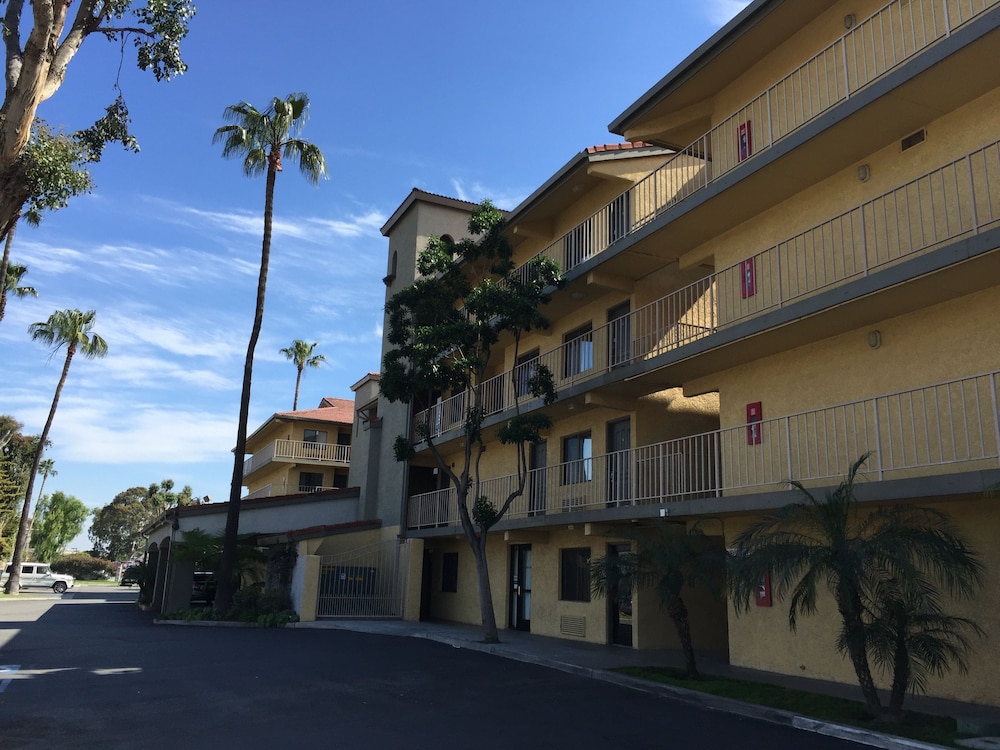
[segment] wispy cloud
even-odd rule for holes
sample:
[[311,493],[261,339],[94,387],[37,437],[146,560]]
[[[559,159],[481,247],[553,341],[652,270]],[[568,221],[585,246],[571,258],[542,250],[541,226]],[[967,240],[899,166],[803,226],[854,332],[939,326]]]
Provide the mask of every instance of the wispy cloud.
[[509,210],[521,203],[528,194],[527,192],[519,192],[509,189],[499,190],[490,188],[477,181],[469,184],[458,178],[452,178],[451,183],[454,195],[458,199],[474,203],[479,203],[486,199],[491,200],[497,207]]

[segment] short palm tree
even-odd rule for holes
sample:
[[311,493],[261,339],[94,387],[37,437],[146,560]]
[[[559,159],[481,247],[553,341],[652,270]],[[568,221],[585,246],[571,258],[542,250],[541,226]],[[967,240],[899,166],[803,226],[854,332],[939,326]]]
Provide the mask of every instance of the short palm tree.
[[735,553],[729,570],[729,583],[736,613],[746,612],[764,577],[770,575],[774,594],[780,601],[790,594],[789,629],[795,630],[798,616],[817,612],[819,588],[825,584],[834,600],[841,623],[836,647],[850,659],[870,714],[880,716],[883,710],[872,675],[868,652],[869,595],[883,571],[889,571],[906,586],[926,575],[942,583],[951,594],[971,594],[981,577],[982,564],[952,527],[946,514],[932,509],[901,505],[877,508],[865,515],[859,511],[855,490],[857,474],[869,456],[865,454],[852,464],[845,479],[822,499],[818,499],[796,480],[790,483],[806,501],[787,505],[747,527],[734,541]]
[[0,288],[0,320],[2,320],[5,312],[6,302],[8,294],[12,295],[17,298],[34,297],[38,296],[37,291],[34,287],[21,285],[22,277],[28,272],[28,266],[14,263],[9,263],[6,267],[5,278],[5,282]]
[[674,623],[685,661],[686,676],[690,679],[699,679],[690,627],[689,614],[682,595],[685,586],[699,585],[716,594],[720,592],[725,570],[725,550],[712,544],[697,524],[688,529],[660,522],[651,530],[632,533],[634,551],[620,554],[611,554],[593,561],[590,568],[592,593],[603,596],[630,584],[640,588],[649,587],[655,591],[661,605]]
[[103,338],[92,331],[96,315],[95,311],[82,312],[73,308],[55,312],[45,321],[31,324],[27,330],[33,339],[51,346],[53,352],[65,346],[66,352],[63,367],[43,430],[38,441],[31,469],[28,476],[24,502],[11,565],[11,573],[6,586],[6,594],[18,594],[20,569],[28,536],[31,514],[31,501],[35,477],[38,473],[60,397],[73,358],[78,353],[89,359],[105,357],[107,350],[107,345]]
[[229,608],[233,591],[231,581],[236,560],[242,479],[251,389],[253,356],[262,324],[272,231],[274,190],[277,173],[283,171],[283,160],[297,163],[302,174],[315,185],[326,172],[326,161],[318,147],[298,137],[307,118],[309,103],[307,95],[293,93],[282,99],[275,97],[263,112],[246,102],[227,107],[222,116],[230,123],[215,130],[213,143],[223,143],[223,158],[240,158],[246,177],[266,175],[262,249],[254,319],[245,360],[238,429],[223,551],[220,560],[219,585],[214,607],[221,612]]
[[58,471],[54,469],[54,459],[44,459],[39,463],[38,472],[42,477],[42,481],[37,498],[40,500],[44,491],[44,486],[48,477],[58,475]]
[[299,394],[300,383],[303,372],[306,367],[317,368],[327,360],[323,354],[313,354],[315,347],[319,344],[316,342],[309,344],[303,340],[295,339],[291,346],[279,351],[295,364],[297,372],[293,405],[293,411],[297,410],[297,405]]
[[972,647],[969,635],[984,636],[985,632],[973,620],[946,614],[942,609],[939,592],[933,583],[922,575],[905,583],[887,573],[876,579],[868,594],[871,619],[867,627],[867,647],[875,664],[881,671],[893,675],[888,710],[892,719],[901,720],[903,702],[907,692],[925,692],[927,679],[932,675],[943,676],[954,664],[962,674],[968,671],[967,657]]

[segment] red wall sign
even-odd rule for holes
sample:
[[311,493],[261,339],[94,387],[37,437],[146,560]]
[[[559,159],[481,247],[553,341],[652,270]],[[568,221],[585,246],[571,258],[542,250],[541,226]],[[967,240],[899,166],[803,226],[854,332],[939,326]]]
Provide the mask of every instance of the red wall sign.
[[769,574],[765,573],[762,578],[758,587],[757,593],[755,600],[757,606],[768,607],[772,607],[772,597],[771,582]]
[[743,300],[756,294],[755,274],[755,258],[752,257],[740,262],[741,282],[741,293]]
[[742,162],[751,156],[753,152],[752,147],[752,136],[751,121],[749,120],[738,126],[738,161]]
[[747,445],[761,444],[762,440],[762,432],[760,423],[762,420],[762,402],[748,403],[746,409],[747,435]]

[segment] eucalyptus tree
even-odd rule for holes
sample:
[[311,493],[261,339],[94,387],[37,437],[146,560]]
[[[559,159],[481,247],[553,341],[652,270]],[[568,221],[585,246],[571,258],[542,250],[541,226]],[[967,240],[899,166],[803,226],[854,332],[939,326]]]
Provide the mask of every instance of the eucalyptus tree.
[[93,331],[96,312],[69,309],[54,312],[46,321],[33,323],[27,329],[32,339],[48,345],[54,352],[65,347],[66,352],[63,366],[46,421],[35,451],[24,495],[24,502],[12,559],[12,570],[6,586],[6,594],[17,594],[19,588],[20,568],[27,539],[31,515],[31,501],[35,477],[38,473],[61,394],[74,356],[78,353],[88,359],[100,358],[106,355],[108,347],[103,338]]
[[306,367],[317,368],[327,360],[323,354],[313,354],[318,342],[310,344],[302,340],[296,339],[291,346],[278,350],[295,364],[297,372],[293,405],[293,411],[297,410],[297,405],[299,394],[300,383],[303,372]]
[[878,506],[865,513],[860,509],[856,493],[856,477],[869,455],[865,454],[852,464],[845,479],[823,498],[817,498],[797,480],[790,483],[804,501],[788,504],[750,525],[734,539],[735,553],[730,564],[729,583],[737,614],[747,611],[765,575],[770,575],[773,593],[780,601],[789,596],[788,627],[794,631],[800,615],[815,614],[819,608],[819,588],[826,586],[841,622],[835,647],[851,661],[869,713],[879,716],[884,711],[873,679],[869,652],[873,595],[887,571],[895,581],[895,591],[913,590],[922,580],[941,585],[951,595],[971,596],[984,574],[981,562],[942,511],[910,505]]
[[253,358],[262,325],[270,254],[276,177],[286,162],[297,164],[301,173],[314,185],[326,174],[326,161],[320,149],[315,145],[299,137],[308,117],[309,99],[304,93],[293,93],[282,99],[275,96],[264,110],[259,110],[245,101],[226,108],[222,116],[228,123],[214,131],[213,143],[222,143],[224,158],[240,159],[246,177],[265,176],[262,247],[255,310],[244,366],[237,436],[223,551],[221,556],[217,594],[214,605],[218,611],[229,609],[234,589],[233,575],[236,561],[241,490],[251,391]]
[[[180,56],[180,43],[188,32],[188,24],[195,11],[194,0],[15,0],[6,0],[3,18],[5,88],[0,113],[0,236],[5,235],[16,222],[32,192],[30,174],[31,161],[22,158],[31,139],[39,106],[54,95],[65,83],[68,69],[85,42],[92,37],[120,42],[123,57],[128,41],[135,49],[137,66],[143,70],[150,70],[157,80],[168,80],[188,68]],[[79,140],[89,151],[91,159],[98,157],[105,144],[116,141],[133,150],[139,150],[134,138],[128,131],[129,111],[115,78],[116,98],[93,125],[78,131]],[[102,90],[88,79],[87,84],[92,92]],[[26,4],[29,10],[26,18],[24,12]]]
[[67,543],[79,534],[89,513],[87,506],[77,498],[57,490],[36,505],[35,521],[32,525],[31,544],[37,559],[51,561],[62,555]]
[[[552,423],[542,410],[522,415],[517,397],[513,399],[515,413],[498,431],[499,442],[510,447],[517,478],[508,494],[490,499],[483,494],[479,466],[486,447],[482,428],[488,408],[487,375],[492,349],[504,335],[513,342],[513,361],[517,361],[521,338],[528,332],[549,327],[539,308],[550,300],[550,290],[562,282],[558,263],[545,257],[534,258],[519,270],[514,264],[512,247],[506,237],[504,216],[487,200],[471,213],[468,226],[471,238],[455,243],[443,238],[432,238],[417,260],[418,280],[393,295],[387,304],[387,339],[393,348],[384,357],[380,391],[392,403],[432,402],[441,393],[466,394],[467,401],[457,464],[442,454],[427,421],[416,425],[416,432],[456,492],[460,524],[475,559],[484,641],[499,641],[487,561],[487,540],[490,529],[502,519],[516,498],[523,496],[528,474],[528,449]],[[531,394],[547,407],[557,399],[552,371],[538,364],[517,395]],[[415,449],[408,436],[397,436],[394,447],[395,459],[404,462],[413,457]]]

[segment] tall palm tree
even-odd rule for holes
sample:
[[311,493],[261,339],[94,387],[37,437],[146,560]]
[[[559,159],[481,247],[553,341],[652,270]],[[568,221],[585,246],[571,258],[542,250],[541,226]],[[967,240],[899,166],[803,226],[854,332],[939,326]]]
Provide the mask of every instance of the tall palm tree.
[[28,270],[28,266],[20,264],[10,263],[6,266],[5,277],[5,282],[0,288],[0,321],[4,317],[7,295],[11,294],[17,298],[34,297],[38,296],[36,288],[28,286],[21,286],[21,280]]
[[618,554],[611,554],[593,561],[590,568],[592,593],[604,597],[610,592],[630,586],[653,588],[662,606],[674,624],[685,660],[686,676],[690,679],[699,679],[691,633],[688,609],[682,595],[685,586],[701,586],[718,596],[724,579],[726,552],[719,546],[713,545],[697,524],[687,529],[659,521],[650,533],[643,531],[632,534],[634,551]]
[[54,459],[44,459],[39,463],[38,472],[42,477],[42,481],[38,495],[38,500],[41,499],[44,489],[45,482],[49,476],[57,476],[59,472],[54,469]]
[[25,498],[11,565],[11,572],[6,587],[6,594],[17,594],[19,589],[20,568],[28,536],[31,514],[31,501],[35,477],[38,473],[62,390],[64,386],[73,357],[78,353],[89,359],[101,358],[107,354],[107,345],[104,339],[92,330],[96,316],[96,311],[83,312],[73,309],[54,312],[46,321],[30,324],[28,331],[33,340],[40,341],[50,346],[54,352],[65,346],[66,353],[62,371],[43,430],[40,436],[25,490]]
[[293,406],[293,411],[297,410],[300,383],[303,372],[306,367],[318,368],[326,359],[323,354],[313,354],[317,342],[310,344],[302,340],[296,339],[290,346],[279,351],[295,364],[297,373]]
[[926,576],[940,581],[951,594],[971,595],[982,576],[982,564],[952,527],[946,514],[932,509],[901,505],[876,508],[865,515],[859,511],[855,488],[857,474],[869,456],[865,454],[852,464],[845,479],[822,499],[817,499],[799,481],[790,482],[806,501],[787,505],[747,527],[734,541],[735,552],[730,569],[729,582],[736,613],[746,612],[764,577],[770,574],[774,595],[780,600],[790,593],[789,626],[794,631],[798,616],[817,612],[818,588],[824,584],[833,597],[841,621],[836,647],[850,659],[870,714],[880,716],[883,709],[872,675],[867,646],[870,593],[885,570],[907,585]]
[[274,189],[277,173],[283,170],[283,159],[298,164],[300,172],[315,185],[326,172],[326,161],[318,147],[298,137],[307,118],[309,101],[305,94],[293,93],[282,99],[275,97],[267,108],[261,112],[245,101],[226,108],[222,116],[230,123],[217,129],[212,143],[223,143],[223,158],[241,158],[244,173],[248,178],[266,174],[263,235],[255,314],[245,360],[238,427],[224,544],[220,562],[218,589],[214,607],[222,612],[229,607],[234,589],[232,577],[235,568],[243,468],[251,388],[253,356],[262,324],[272,231]]

